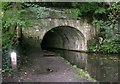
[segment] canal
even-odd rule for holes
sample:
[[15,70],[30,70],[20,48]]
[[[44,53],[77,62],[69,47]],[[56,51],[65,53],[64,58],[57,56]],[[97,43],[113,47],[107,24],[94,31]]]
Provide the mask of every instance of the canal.
[[[110,82],[108,81],[114,82],[118,82],[119,80],[119,68],[118,64],[120,60],[118,57],[119,57],[119,54],[105,54],[89,53],[84,53],[73,51],[65,50],[57,49],[56,49],[51,48],[46,50],[53,51],[56,53],[59,53],[60,55],[61,56],[71,63],[73,65],[75,65],[80,68],[84,70],[85,71],[87,71],[90,75],[92,77],[98,81],[103,82],[101,81],[106,82]],[[37,41],[29,39],[30,40],[25,41],[28,43],[23,42],[26,44],[30,43],[30,44],[30,45],[27,46],[25,45],[24,45],[25,47],[22,48],[25,49],[25,48],[31,45],[31,46],[34,47],[32,46],[37,46],[38,48],[39,49],[34,48],[31,48],[31,47],[27,50],[29,51],[29,49],[33,49],[33,50],[38,52],[40,53],[38,54],[42,54],[39,52],[41,50],[39,48],[42,46],[39,43],[39,41]],[[36,45],[32,45],[31,44],[32,43],[34,44]],[[25,38],[24,40],[26,40]]]
[[[120,59],[118,57],[120,56],[117,54],[108,54],[88,53],[84,53],[73,51],[57,49],[50,48],[45,50],[51,51],[57,53],[61,54],[57,56],[61,56],[71,63],[73,65],[75,65],[81,69],[83,69],[83,70],[88,72],[92,78],[93,78],[100,82],[118,82],[119,80],[119,63]],[[30,56],[26,54],[26,56],[24,55],[19,57],[22,58],[22,62],[25,62],[26,60],[31,59],[30,64],[31,62],[32,64],[33,58],[34,60],[35,56],[38,56],[35,58],[39,59],[41,57],[43,52],[40,50],[40,46],[41,46],[39,42],[39,41],[32,40],[31,42],[31,39],[30,39],[25,42],[26,38],[24,41],[24,44],[22,44],[23,48],[22,46],[22,53],[25,52],[30,52],[32,51],[29,50],[33,50],[32,52],[37,53],[39,54],[35,55],[34,55],[32,59],[30,58],[33,56]],[[27,63],[21,63],[23,64],[18,63],[18,64],[22,65]],[[46,52],[43,54],[48,54],[48,55],[50,54]],[[28,49],[24,51],[25,48],[26,48]],[[34,45],[31,44],[32,42]],[[38,64],[39,62],[39,61],[38,59]],[[30,44],[28,44],[29,42]]]
[[92,77],[98,81],[103,82],[109,82],[107,81],[111,82],[109,81],[113,82],[117,82],[119,81],[118,77],[119,73],[118,61],[119,63],[118,54],[105,54],[89,53],[84,53],[72,51],[65,50],[55,49],[50,49],[50,50],[55,52],[60,53],[61,56],[67,60],[73,65],[78,65],[76,66],[84,70],[85,71],[87,71],[90,75]]

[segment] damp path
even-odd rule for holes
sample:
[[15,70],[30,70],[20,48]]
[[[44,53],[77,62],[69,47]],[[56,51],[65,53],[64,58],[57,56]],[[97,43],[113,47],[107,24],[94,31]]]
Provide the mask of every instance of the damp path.
[[76,77],[77,71],[76,72],[75,68],[71,67],[71,65],[66,63],[65,60],[61,59],[63,58],[53,52],[46,51],[44,52],[37,53],[33,53],[29,56],[32,57],[29,59],[31,59],[27,65],[23,66],[19,69],[18,70],[17,75],[13,77],[6,78],[5,82],[6,81],[11,82],[11,81],[20,82],[91,82],[86,79],[80,77]]

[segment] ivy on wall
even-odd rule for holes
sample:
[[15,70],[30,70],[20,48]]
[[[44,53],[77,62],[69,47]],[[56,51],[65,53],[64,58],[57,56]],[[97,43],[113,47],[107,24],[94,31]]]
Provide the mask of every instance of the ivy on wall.
[[[9,55],[9,51],[16,48],[17,45],[19,45],[19,40],[20,36],[19,35],[21,31],[19,31],[23,28],[32,28],[29,26],[33,26],[32,25],[29,20],[33,19],[46,18],[48,15],[50,10],[51,11],[59,12],[61,11],[54,10],[50,8],[41,7],[33,3],[27,3],[23,2],[25,3],[19,2],[0,2],[1,7],[2,5],[2,10],[0,12],[1,18],[2,16],[2,49],[3,53],[2,51],[3,57],[3,69],[7,70],[10,69],[10,62]],[[32,16],[34,17],[31,17]]]
[[[3,40],[3,50],[5,50],[9,48],[9,47],[13,45],[14,47],[17,43],[16,44],[17,40],[17,33],[19,29],[17,28],[31,28],[29,27],[33,25],[28,21],[32,19],[46,18],[48,16],[49,12],[52,9],[48,8],[50,9],[43,7],[41,7],[33,3],[29,3],[15,2],[1,2],[2,8],[1,14],[2,18],[2,30],[3,36],[2,34]],[[56,12],[57,12],[59,11],[53,10]]]
[[[92,43],[88,48],[90,51],[97,51],[118,53],[120,50],[120,46],[119,48],[120,41],[119,37],[120,37],[119,31],[117,23],[120,16],[120,2],[93,2],[82,2],[78,3],[74,2],[73,3],[69,3],[68,6],[67,10],[63,10],[61,11],[50,8],[42,7],[39,5],[33,3],[11,2],[1,2],[0,5],[2,5],[2,11],[0,11],[0,14],[2,18],[2,43],[3,51],[7,52],[7,49],[11,47],[9,46],[14,46],[18,44],[19,43],[17,38],[19,37],[18,34],[18,30],[21,28],[29,28],[31,25],[28,20],[32,18],[27,15],[30,14],[34,14],[33,19],[37,18],[37,19],[41,18],[45,18],[48,17],[49,13],[49,11],[60,12],[61,12],[61,15],[59,16],[63,17],[65,16],[61,16],[65,13],[76,19],[85,18],[87,18],[89,22],[90,22],[94,25],[100,30],[98,35],[97,36],[97,37],[102,39],[101,43],[99,38],[97,42],[96,44],[95,42],[94,47]],[[59,3],[54,3],[54,8],[58,6],[56,5]],[[69,9],[70,5],[72,9]],[[99,43],[99,46],[98,48],[98,42]],[[48,3],[43,3],[46,4]],[[66,6],[67,8],[67,5]]]
[[[19,39],[20,37],[19,36],[21,28],[29,28],[31,26],[28,20],[29,18],[25,16],[27,13],[28,12],[28,9],[27,9],[25,8],[30,8],[26,6],[26,3],[9,2],[2,2],[0,3],[2,6],[2,11],[0,11],[1,12],[2,22],[2,52],[3,50],[2,54],[3,58],[2,56],[3,60],[3,65],[2,67],[4,70],[11,71],[10,67],[11,67],[10,63],[9,54],[10,50],[15,49],[17,45],[18,45],[20,40]],[[34,6],[35,7],[31,6],[29,7],[34,7],[30,9],[29,10],[32,11],[33,11],[33,12],[37,14],[39,16],[38,12],[41,13],[40,11],[43,9],[39,10],[38,10],[35,9],[38,9]],[[35,10],[35,11],[32,10]]]
[[81,2],[79,3],[75,2],[71,5],[76,9],[70,9],[66,11],[68,15],[73,16],[71,17],[76,17],[77,19],[84,18],[88,20],[88,21],[99,29],[99,34],[94,39],[99,41],[91,42],[91,44],[89,44],[88,49],[90,52],[94,52],[99,51],[97,52],[112,53],[119,53],[120,51],[120,33],[118,24],[118,20],[120,17],[120,2]]

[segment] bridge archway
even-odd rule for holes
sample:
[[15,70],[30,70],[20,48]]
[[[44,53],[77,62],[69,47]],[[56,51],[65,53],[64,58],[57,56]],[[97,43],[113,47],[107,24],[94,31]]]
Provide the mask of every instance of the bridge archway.
[[85,38],[83,34],[77,29],[73,27],[69,26],[58,26],[54,28],[53,28],[47,32],[46,33],[43,38],[41,43],[41,47],[42,49],[53,48],[65,49],[72,50],[76,50],[80,51],[85,50]]

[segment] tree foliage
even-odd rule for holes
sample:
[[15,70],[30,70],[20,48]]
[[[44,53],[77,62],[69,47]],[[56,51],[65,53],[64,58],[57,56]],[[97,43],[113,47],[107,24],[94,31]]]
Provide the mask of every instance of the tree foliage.
[[13,47],[15,48],[16,44],[17,46],[19,42],[18,38],[19,40],[18,33],[18,28],[20,28],[22,26],[26,25],[26,24],[22,17],[21,18],[22,12],[20,7],[21,7],[20,5],[22,4],[14,3],[6,2],[8,3],[4,2],[2,2],[2,13],[3,11],[2,18],[2,48],[3,52],[2,53],[6,55],[10,53],[8,53],[8,49],[9,49]]
[[34,18],[33,16],[34,19],[43,18],[47,16],[48,14],[48,12],[45,7],[39,7],[39,6],[32,3],[24,3],[20,2],[22,3],[16,2],[2,2],[2,30],[3,36],[2,34],[3,40],[2,39],[3,43],[2,45],[3,47],[3,51],[8,49],[9,48],[11,47],[9,46],[16,46],[18,43],[18,37],[17,32],[18,32],[20,28],[28,28],[32,25],[29,22],[29,20],[32,18],[30,17],[33,13]]
[[0,4],[2,5],[2,9],[1,13],[2,19],[2,49],[3,53],[2,51],[3,57],[3,69],[7,70],[10,69],[10,62],[9,55],[11,50],[16,48],[16,47],[19,43],[20,42],[19,37],[20,39],[19,34],[19,30],[21,30],[23,28],[30,28],[30,26],[32,26],[30,22],[29,21],[29,20],[34,19],[45,18],[48,14],[48,12],[50,9],[43,7],[38,6],[37,4],[32,3],[12,2],[1,2]]
[[[23,28],[28,28],[29,24],[28,19],[30,19],[30,17],[27,17],[27,14],[31,14],[34,13],[37,19],[38,18],[45,18],[49,13],[48,11],[51,9],[45,8],[48,7],[60,8],[62,4],[65,8],[70,9],[65,11],[68,14],[72,17],[78,19],[83,18],[87,18],[92,24],[96,26],[97,29],[98,27],[100,31],[98,35],[98,39],[100,37],[104,39],[103,43],[100,44],[100,51],[110,52],[118,52],[119,50],[118,46],[119,42],[118,36],[119,38],[118,29],[118,25],[117,27],[118,19],[120,16],[120,3],[110,2],[112,3],[104,2],[83,2],[77,3],[79,2],[59,3],[38,3],[26,3],[6,2],[2,2],[2,9],[1,13],[2,19],[3,44],[3,50],[6,49],[12,45],[14,45],[16,44],[16,40],[15,40],[17,33],[16,27]],[[116,51],[113,49],[113,51],[108,49],[112,49],[113,48],[107,48],[110,47],[111,46],[104,47],[102,46],[110,44],[109,43],[108,39],[109,40],[114,43],[113,40],[114,37],[117,45],[113,45],[117,47]],[[98,51],[96,49],[92,48],[92,52],[93,50]],[[47,6],[45,7],[41,7],[42,6]],[[105,50],[106,47],[107,49]],[[97,43],[96,44],[97,46]],[[90,49],[91,51],[91,48]]]
[[[74,9],[75,7],[78,12],[79,10],[79,13],[77,13],[77,17],[80,18],[84,18],[89,19],[87,20],[99,29],[99,33],[96,38],[98,39],[94,39],[99,41],[96,41],[90,44],[88,47],[90,51],[98,51],[106,53],[118,53],[120,50],[120,36],[118,24],[119,23],[118,21],[120,18],[120,2],[109,2],[111,3],[105,2],[98,2],[100,3],[96,2],[97,3],[89,2],[84,2],[80,3],[73,3]],[[69,12],[67,11],[68,15],[70,13],[74,13],[71,11],[75,11],[73,10],[69,10]],[[74,14],[73,15],[74,17]],[[76,15],[75,16],[76,18]],[[102,39],[99,39],[100,38]]]
[[[0,15],[2,18],[2,47],[3,53],[8,55],[8,49],[19,44],[18,35],[18,30],[21,28],[29,28],[29,26],[31,26],[28,20],[32,18],[27,15],[34,14],[33,17],[34,19],[45,18],[50,13],[47,11],[52,10],[50,11],[60,12],[56,10],[54,10],[50,9],[54,7],[57,8],[61,8],[61,6],[65,6],[65,8],[67,8],[64,12],[68,14],[71,17],[77,19],[84,18],[88,19],[88,21],[99,29],[99,33],[98,34],[94,39],[95,39],[88,47],[89,51],[95,52],[98,51],[110,53],[118,53],[120,50],[120,32],[118,26],[118,21],[120,18],[120,3],[112,3],[103,2],[105,3],[99,2],[84,2],[78,3],[74,2],[68,3],[38,3],[30,3],[6,2],[1,2],[0,5],[2,5],[2,12],[0,9]],[[8,70],[10,67],[10,60],[6,57],[2,57],[6,59],[3,62],[4,64],[3,68]],[[42,6],[47,6],[45,7],[40,7]],[[45,8],[47,7],[52,7],[50,8]]]

